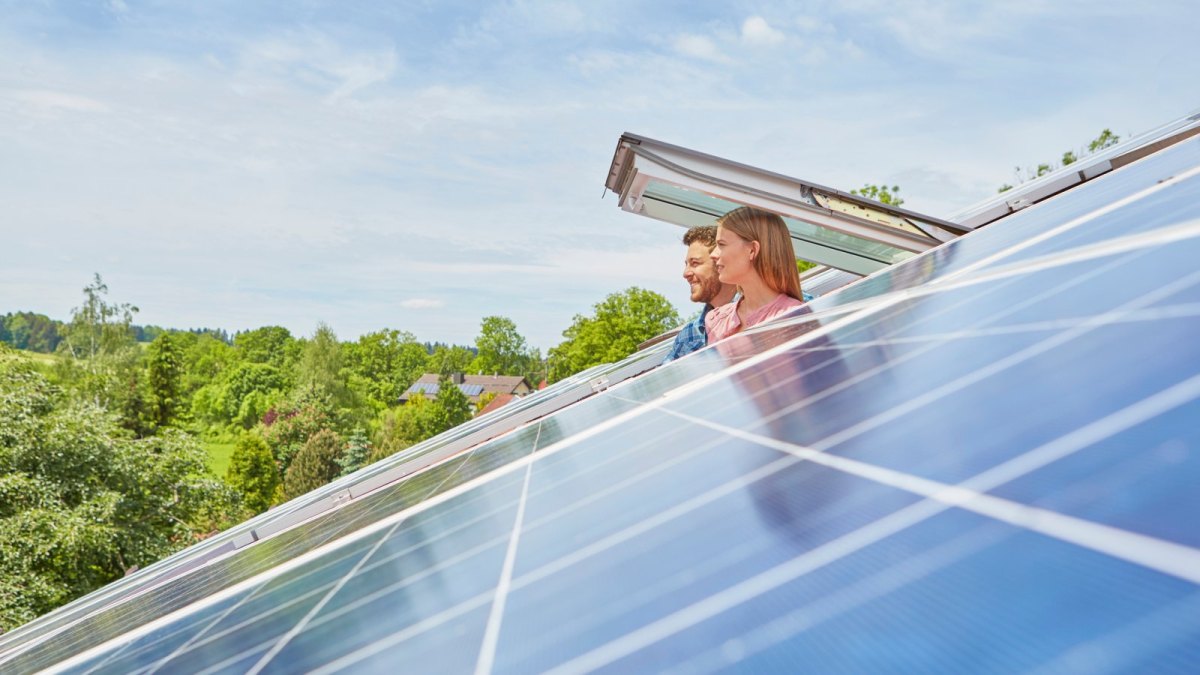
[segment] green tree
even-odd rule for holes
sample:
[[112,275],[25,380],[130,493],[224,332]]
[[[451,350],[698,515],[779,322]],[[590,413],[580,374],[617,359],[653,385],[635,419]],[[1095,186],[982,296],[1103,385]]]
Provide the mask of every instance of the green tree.
[[344,345],[345,361],[350,371],[365,380],[365,394],[383,408],[395,405],[402,393],[418,378],[424,373],[429,358],[428,354],[411,333],[386,329],[361,336],[357,342]]
[[0,354],[0,630],[10,629],[117,578],[133,566],[145,566],[200,539],[227,523],[235,502],[235,493],[207,474],[207,456],[195,439],[177,430],[166,429],[159,437],[130,441],[111,414],[88,401],[69,398],[22,360]]
[[895,185],[890,187],[883,185],[865,184],[862,188],[850,191],[851,194],[860,196],[877,201],[884,204],[899,207],[905,202],[899,195],[900,188]]
[[[1018,184],[1033,180],[1057,169],[1071,164],[1114,145],[1120,141],[1120,137],[1106,128],[1094,139],[1087,144],[1086,148],[1077,151],[1069,150],[1064,152],[1059,163],[1040,163],[1034,167],[1014,167],[1014,173]],[[998,192],[1002,193],[1012,189],[1014,186],[1006,183],[998,188]]]
[[153,430],[171,425],[182,408],[182,355],[175,342],[175,338],[169,333],[162,333],[147,347],[145,356],[146,366],[145,380],[146,392],[146,405],[148,413],[148,426]]
[[360,469],[370,463],[370,458],[373,449],[363,429],[359,426],[352,434],[348,440],[346,446],[337,462],[341,469],[340,475],[348,475]]
[[336,407],[345,407],[349,402],[349,391],[346,384],[346,376],[343,372],[343,358],[340,344],[331,328],[326,324],[320,323],[312,338],[304,345],[296,371],[296,388],[311,395],[328,401]]
[[468,372],[480,374],[525,375],[531,363],[532,357],[524,337],[520,335],[514,322],[510,319],[500,316],[488,316],[482,320],[479,334],[475,341],[477,353],[468,368]]
[[332,416],[325,402],[302,396],[269,410],[264,414],[262,432],[282,472],[286,472],[295,456],[313,435],[332,424]]
[[333,431],[325,429],[313,435],[305,444],[286,471],[284,478],[284,493],[286,499],[293,499],[327,484],[339,475],[341,468],[337,461],[341,454],[343,447],[340,437]]
[[439,345],[432,353],[427,364],[428,372],[444,375],[469,372],[471,364],[476,355],[468,348],[455,345],[451,346]]
[[549,380],[555,381],[599,364],[617,361],[633,353],[639,344],[680,324],[680,317],[672,305],[662,295],[640,288],[632,287],[620,293],[613,293],[594,306],[594,314],[590,316],[576,315],[571,325],[563,333],[565,340],[549,350]]
[[108,288],[97,273],[92,283],[84,288],[85,302],[72,310],[72,318],[59,349],[69,358],[60,361],[60,378],[93,404],[125,413],[123,423],[127,428],[140,429],[144,412],[137,365],[140,354],[131,332],[132,316],[138,309],[127,303],[109,303],[106,299]]
[[267,510],[273,503],[281,482],[277,466],[267,442],[256,434],[247,432],[240,437],[232,454],[225,480],[242,494],[244,504],[254,515]]
[[269,364],[282,371],[287,364],[291,350],[296,341],[287,329],[279,326],[267,326],[239,333],[234,338],[234,346],[240,359],[248,362]]
[[470,401],[460,388],[452,382],[448,376],[441,376],[439,383],[439,390],[433,401],[433,424],[427,436],[431,437],[460,424],[470,419],[473,411]]

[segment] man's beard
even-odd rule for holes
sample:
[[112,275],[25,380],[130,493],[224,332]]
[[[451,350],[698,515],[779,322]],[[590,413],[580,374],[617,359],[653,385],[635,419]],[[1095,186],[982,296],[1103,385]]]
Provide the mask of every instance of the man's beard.
[[712,300],[720,294],[723,286],[718,276],[714,274],[710,279],[701,279],[699,297],[693,297],[693,301],[707,304],[711,304]]

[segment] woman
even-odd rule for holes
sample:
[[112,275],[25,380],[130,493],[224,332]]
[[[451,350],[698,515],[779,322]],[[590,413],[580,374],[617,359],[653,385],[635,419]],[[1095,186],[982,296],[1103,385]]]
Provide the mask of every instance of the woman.
[[741,299],[711,310],[706,316],[706,331],[709,344],[793,310],[803,304],[799,276],[789,233],[781,216],[751,207],[742,207],[726,214],[717,221],[716,245],[711,255],[721,282],[738,285]]

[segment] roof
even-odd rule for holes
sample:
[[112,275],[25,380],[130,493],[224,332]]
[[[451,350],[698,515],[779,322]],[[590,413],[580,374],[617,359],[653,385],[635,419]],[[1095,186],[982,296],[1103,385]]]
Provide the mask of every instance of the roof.
[[[513,393],[524,384],[525,388],[532,389],[528,382],[521,376],[483,375],[463,375],[463,385],[479,385],[482,392],[497,393]],[[438,383],[441,376],[433,373],[426,373],[416,380],[416,384]]]
[[518,397],[512,394],[498,394],[481,409],[476,414],[476,416],[481,416],[489,413],[517,399]]

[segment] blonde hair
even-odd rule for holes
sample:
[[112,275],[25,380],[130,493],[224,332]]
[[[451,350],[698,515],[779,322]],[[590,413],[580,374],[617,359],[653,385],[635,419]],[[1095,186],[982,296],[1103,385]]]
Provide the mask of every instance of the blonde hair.
[[753,261],[755,271],[768,287],[775,291],[803,301],[798,270],[789,232],[782,218],[777,214],[748,206],[743,206],[724,215],[715,222],[717,226],[735,234],[747,242],[759,241],[760,251]]

